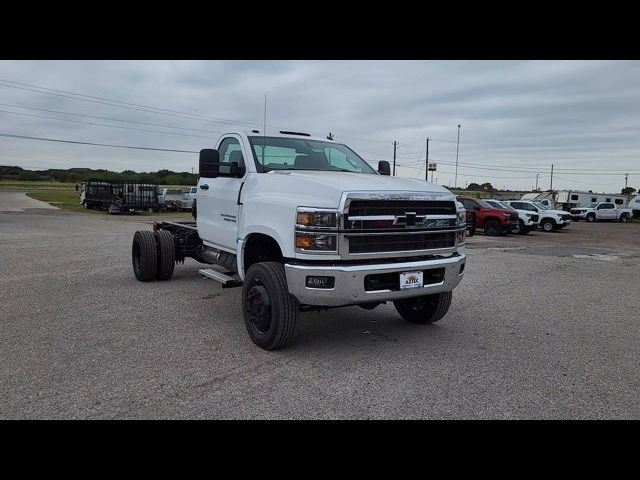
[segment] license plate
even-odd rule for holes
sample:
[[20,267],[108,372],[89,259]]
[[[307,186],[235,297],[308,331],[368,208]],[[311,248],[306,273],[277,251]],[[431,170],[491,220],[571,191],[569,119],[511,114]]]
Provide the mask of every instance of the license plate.
[[400,290],[415,288],[423,287],[423,271],[417,271],[415,272],[404,272],[400,273]]

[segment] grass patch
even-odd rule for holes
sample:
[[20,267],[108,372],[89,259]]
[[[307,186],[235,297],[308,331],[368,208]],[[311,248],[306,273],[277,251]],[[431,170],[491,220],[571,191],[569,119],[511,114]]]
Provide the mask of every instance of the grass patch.
[[67,190],[71,190],[75,192],[75,183],[67,183],[52,181],[31,181],[9,180],[2,180],[0,183],[0,190],[32,190],[36,189],[51,190],[56,189]]
[[56,189],[54,190],[47,190],[27,191],[26,195],[34,199],[46,202],[59,208],[70,211],[85,211],[79,203],[79,193],[74,190],[76,189]]

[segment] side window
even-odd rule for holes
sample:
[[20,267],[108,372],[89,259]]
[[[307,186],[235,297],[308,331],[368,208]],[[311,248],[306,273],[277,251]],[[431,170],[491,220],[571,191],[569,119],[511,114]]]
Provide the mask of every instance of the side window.
[[524,210],[526,209],[522,207],[524,206],[519,202],[510,202],[509,204],[512,208],[517,209]]
[[571,196],[571,200],[578,200],[578,195],[572,194]]
[[239,167],[244,168],[245,165],[240,144],[237,139],[230,137],[224,139],[221,143],[219,149],[220,166],[219,175],[222,176],[229,176],[231,165],[235,161]]
[[470,200],[466,199],[463,199],[461,200],[465,208],[465,209],[472,210],[476,208],[476,206],[474,202]]

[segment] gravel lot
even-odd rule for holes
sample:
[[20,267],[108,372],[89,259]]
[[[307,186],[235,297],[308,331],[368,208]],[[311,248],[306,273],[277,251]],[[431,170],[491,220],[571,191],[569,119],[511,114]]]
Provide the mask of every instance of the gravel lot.
[[199,278],[194,260],[177,266],[173,281],[144,284],[134,280],[130,262],[130,245],[134,231],[149,227],[150,217],[73,214],[57,210],[31,209],[0,213],[0,338],[0,418],[640,418],[640,339],[639,308],[640,224],[576,223],[559,233],[534,232],[528,236],[489,237],[479,234],[469,240],[467,269],[448,315],[434,326],[419,326],[403,322],[390,304],[370,311],[352,307],[300,315],[296,335],[288,349],[265,353],[250,342],[242,320],[239,289],[222,290],[217,283]]

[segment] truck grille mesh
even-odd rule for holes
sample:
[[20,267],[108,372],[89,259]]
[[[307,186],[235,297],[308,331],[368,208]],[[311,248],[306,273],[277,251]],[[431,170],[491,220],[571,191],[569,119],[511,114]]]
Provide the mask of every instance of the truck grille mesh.
[[408,211],[417,213],[416,215],[456,215],[456,207],[454,201],[435,201],[413,200],[352,200],[349,205],[348,216],[365,216],[388,215],[403,215]]
[[399,234],[377,235],[347,236],[349,243],[349,253],[395,252],[447,248],[455,247],[456,235],[455,231],[448,232],[420,233],[408,235]]

